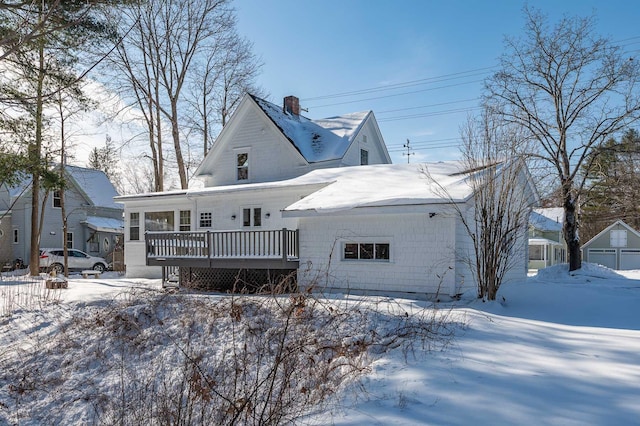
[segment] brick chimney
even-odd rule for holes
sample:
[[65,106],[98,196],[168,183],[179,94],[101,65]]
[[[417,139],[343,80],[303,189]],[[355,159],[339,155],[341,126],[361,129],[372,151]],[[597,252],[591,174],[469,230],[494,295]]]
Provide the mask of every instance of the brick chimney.
[[300,111],[299,98],[294,96],[287,96],[284,98],[283,107],[283,111],[286,112],[290,113],[296,116],[300,115]]

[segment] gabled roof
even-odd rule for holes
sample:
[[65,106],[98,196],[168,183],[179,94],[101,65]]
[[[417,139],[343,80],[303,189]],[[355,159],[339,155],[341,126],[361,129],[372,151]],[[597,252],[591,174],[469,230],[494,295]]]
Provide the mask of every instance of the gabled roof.
[[640,239],[640,232],[639,232],[623,221],[619,219],[604,229],[592,238],[582,246],[583,248],[588,246],[594,241],[601,237],[603,235],[611,230],[618,225],[623,227],[634,234]]
[[561,207],[552,207],[548,208],[537,208],[533,210],[538,214],[562,225],[564,221],[564,209]]
[[551,219],[537,211],[541,209],[536,209],[530,213],[529,221],[530,225],[536,229],[542,231],[554,232],[558,232],[562,230],[562,223]]
[[[114,186],[103,171],[75,166],[67,165],[65,169],[67,176],[71,179],[71,183],[80,191],[84,198],[94,206],[99,207],[122,209],[122,206],[114,202],[113,198],[119,195]],[[31,190],[31,179],[30,176],[8,190],[12,198],[21,196],[26,192]]]
[[67,165],[64,169],[77,185],[78,187],[91,202],[94,206],[121,209],[122,207],[114,202],[113,198],[119,195],[114,186],[103,171],[99,170]]
[[251,97],[267,116],[308,162],[312,163],[335,160],[342,158],[367,119],[373,113],[370,111],[358,112],[345,115],[313,120],[300,115],[294,115],[283,111],[282,107],[276,105],[263,99],[250,95]]

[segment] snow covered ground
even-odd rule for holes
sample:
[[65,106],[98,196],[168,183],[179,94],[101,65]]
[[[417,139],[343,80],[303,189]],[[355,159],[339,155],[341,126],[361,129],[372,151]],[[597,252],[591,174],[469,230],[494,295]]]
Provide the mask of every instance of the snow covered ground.
[[[303,424],[369,425],[514,425],[623,425],[640,424],[640,271],[616,272],[592,265],[586,265],[578,274],[571,275],[561,267],[548,268],[522,282],[504,285],[499,292],[498,301],[489,303],[468,299],[452,305],[440,305],[439,309],[451,309],[451,316],[461,323],[448,345],[431,352],[392,350],[377,355],[370,372],[359,384],[344,389],[325,411],[311,415],[303,420]],[[102,301],[125,298],[130,287],[159,289],[159,281],[125,279],[105,273],[100,279],[71,278],[68,289],[59,291],[62,304],[87,303],[92,306]],[[29,329],[25,328],[24,333],[7,332],[11,323],[27,316],[19,311],[2,321],[0,329],[0,348],[28,344]],[[396,299],[390,302],[411,312],[423,306],[424,302]],[[6,399],[8,383],[3,379],[0,389],[0,407],[9,408],[13,402]],[[21,424],[39,424],[33,420],[22,418]],[[46,325],[29,324],[33,330]]]

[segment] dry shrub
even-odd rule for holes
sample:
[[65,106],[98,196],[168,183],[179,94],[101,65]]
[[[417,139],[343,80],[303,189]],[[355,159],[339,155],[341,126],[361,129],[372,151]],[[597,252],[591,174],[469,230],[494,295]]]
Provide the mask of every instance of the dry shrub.
[[8,423],[33,422],[44,424],[81,423],[131,425],[145,424],[156,425],[272,425],[295,422],[311,410],[317,411],[339,390],[368,372],[371,361],[385,350],[401,347],[406,351],[415,350],[417,344],[426,349],[447,340],[451,329],[446,316],[434,309],[426,308],[408,312],[381,299],[375,304],[368,298],[326,298],[308,293],[284,295],[240,295],[216,296],[179,293],[138,293],[123,301],[78,309],[53,338],[29,353],[14,357],[3,378],[2,394],[12,397],[11,403],[0,404],[0,411]]

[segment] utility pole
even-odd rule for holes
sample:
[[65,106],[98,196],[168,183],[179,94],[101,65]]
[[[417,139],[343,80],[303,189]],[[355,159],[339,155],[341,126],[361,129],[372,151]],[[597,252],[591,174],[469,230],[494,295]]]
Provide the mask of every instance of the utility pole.
[[410,141],[408,138],[406,144],[403,144],[403,147],[406,148],[407,152],[402,154],[405,155],[407,156],[407,162],[409,165],[410,161],[410,157],[411,155],[415,155],[415,153],[411,151],[410,142]]

